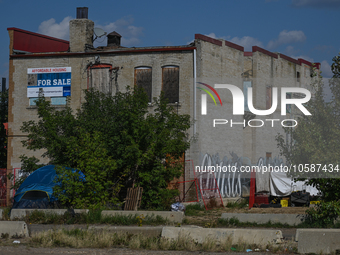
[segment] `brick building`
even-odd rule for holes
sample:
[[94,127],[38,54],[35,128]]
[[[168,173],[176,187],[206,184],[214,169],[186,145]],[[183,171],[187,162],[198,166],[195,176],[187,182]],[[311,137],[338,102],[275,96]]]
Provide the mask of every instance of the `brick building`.
[[[233,100],[229,90],[216,88],[215,93],[209,86],[214,88],[214,84],[231,84],[237,86],[246,96],[248,87],[252,87],[254,108],[261,110],[269,109],[275,100],[272,98],[273,88],[292,87],[308,88],[311,81],[312,63],[302,59],[295,59],[254,46],[251,52],[245,52],[243,47],[227,41],[214,39],[200,34],[195,34],[195,40],[189,45],[169,47],[137,47],[127,48],[120,45],[120,35],[116,32],[109,33],[107,46],[93,48],[93,36],[94,22],[86,18],[79,18],[70,21],[70,42],[15,28],[8,28],[10,41],[8,146],[8,171],[19,171],[21,165],[19,156],[24,154],[41,158],[42,151],[27,151],[20,142],[26,137],[20,130],[23,121],[37,120],[36,109],[34,101],[40,88],[44,89],[45,96],[56,107],[65,107],[67,95],[71,98],[70,105],[73,110],[77,109],[84,100],[84,89],[94,87],[104,92],[113,94],[117,91],[124,91],[127,86],[143,86],[150,98],[157,97],[163,90],[171,105],[176,106],[180,114],[190,114],[195,121],[190,131],[190,135],[196,135],[197,139],[186,153],[186,159],[192,160],[194,166],[223,165],[236,163],[250,165],[272,162],[279,164],[283,162],[276,147],[275,137],[279,132],[283,133],[281,121],[285,119],[292,119],[301,112],[295,107],[287,106],[287,115],[282,117],[280,103],[275,111],[268,116],[256,116],[250,112],[245,102],[245,115],[233,115]],[[228,183],[235,188],[227,188],[226,176],[217,173],[217,180],[223,196],[237,196],[248,193],[247,183],[239,179]],[[213,126],[214,119],[228,120],[226,124]],[[185,180],[194,178],[192,169],[187,168]],[[291,98],[298,97],[293,92],[286,96]],[[201,110],[204,103],[206,104],[206,114]],[[42,163],[48,163],[47,159],[42,159]],[[275,121],[266,121],[266,119],[275,119]]]

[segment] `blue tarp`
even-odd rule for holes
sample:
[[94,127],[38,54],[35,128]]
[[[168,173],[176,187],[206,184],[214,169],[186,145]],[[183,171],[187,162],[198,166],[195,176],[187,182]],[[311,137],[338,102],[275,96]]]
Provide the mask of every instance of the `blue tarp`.
[[[53,195],[53,188],[56,184],[54,181],[56,177],[55,165],[47,165],[36,170],[28,176],[25,180],[21,185],[17,191],[14,198],[15,202],[18,203],[22,198],[26,192],[31,191],[39,191],[44,192],[47,194],[49,202],[53,202],[57,199]],[[80,177],[79,177],[81,181],[85,181],[85,177],[83,173],[78,170]],[[74,168],[72,171],[75,172]]]

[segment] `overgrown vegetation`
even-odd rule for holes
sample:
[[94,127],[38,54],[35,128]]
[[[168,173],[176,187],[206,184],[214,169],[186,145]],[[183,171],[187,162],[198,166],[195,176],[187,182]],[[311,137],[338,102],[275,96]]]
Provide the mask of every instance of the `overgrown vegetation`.
[[299,227],[297,226],[291,226],[287,224],[277,223],[273,223],[270,221],[266,222],[268,223],[260,224],[256,222],[240,222],[237,218],[233,217],[234,218],[226,219],[222,218],[218,219],[216,226],[219,227],[256,227],[275,228],[286,228]]
[[289,246],[291,252],[296,251],[296,244],[289,244],[277,245],[269,244],[262,247],[259,245],[253,244],[249,244],[245,241],[240,240],[233,243],[233,239],[229,238],[222,242],[209,238],[205,239],[203,243],[198,243],[188,236],[180,235],[177,239],[171,240],[160,237],[150,237],[143,235],[134,235],[126,233],[122,233],[118,234],[103,230],[84,230],[78,229],[64,230],[52,230],[41,233],[33,234],[30,243],[31,246],[48,247],[61,247],[84,248],[108,248],[115,247],[136,249],[159,250],[195,251],[226,252],[231,251],[244,252],[248,249],[262,251],[268,249],[272,252],[280,252],[287,251],[287,247]]
[[228,204],[226,206],[227,208],[231,208],[240,209],[245,208],[249,206],[248,201],[247,199],[242,199],[242,198],[237,201],[233,202],[230,201],[226,203]]
[[185,215],[188,216],[196,216],[200,214],[200,212],[205,211],[205,207],[202,205],[198,203],[196,204],[190,204],[185,206]]
[[169,224],[167,220],[160,216],[159,215],[155,216],[154,215],[148,216],[148,215],[140,217],[138,214],[134,215],[132,214],[128,216],[119,215],[115,216],[104,216],[101,214],[102,210],[91,210],[87,213],[75,213],[74,215],[72,211],[67,211],[64,215],[59,215],[51,213],[47,213],[40,211],[35,210],[23,219],[25,222],[33,224],[99,224],[122,225],[136,225],[140,226],[145,225],[154,225]]
[[[186,132],[190,126],[190,115],[179,115],[167,102],[163,95],[154,99],[152,111],[149,105],[149,100],[143,89],[137,87],[133,90],[128,88],[126,93],[117,93],[114,97],[94,90],[85,91],[85,101],[75,115],[68,105],[62,110],[54,108],[42,95],[36,102],[39,121],[28,121],[23,123],[21,131],[28,134],[28,139],[22,144],[30,150],[44,149],[45,153],[41,156],[49,158],[51,164],[58,165],[57,172],[59,176],[57,181],[60,185],[55,187],[55,195],[63,203],[74,208],[98,208],[116,203],[124,198],[121,191],[131,187],[143,187],[142,208],[149,208],[168,209],[174,198],[178,194],[178,190],[167,188],[170,181],[182,174],[183,166],[182,161],[183,153],[190,147],[189,138]],[[23,169],[28,172],[38,167],[36,159],[23,156]],[[86,181],[82,183],[78,175],[70,169],[78,169],[84,173]],[[37,166],[32,165],[26,162],[33,163]]]
[[[324,84],[319,76],[315,76],[315,83],[312,84],[313,91],[312,92],[313,96],[311,100],[305,104],[307,109],[313,115],[309,116],[302,115],[298,120],[298,125],[295,129],[289,128],[285,129],[285,135],[278,135],[277,140],[281,153],[287,160],[289,164],[303,166],[294,176],[296,178],[304,178],[308,177],[308,184],[312,185],[322,192],[321,198],[322,202],[313,209],[307,210],[309,223],[313,225],[327,226],[334,223],[335,219],[340,216],[340,180],[339,176],[340,164],[340,67],[340,56],[334,56],[332,67],[333,77],[329,82],[332,94],[332,98],[330,102],[326,102],[324,96]],[[291,135],[291,143],[287,143],[285,139],[286,135]]]
[[340,212],[340,201],[331,201],[327,202],[322,202],[316,206],[307,210],[306,225],[317,228],[340,228],[340,222],[335,221],[339,218]]

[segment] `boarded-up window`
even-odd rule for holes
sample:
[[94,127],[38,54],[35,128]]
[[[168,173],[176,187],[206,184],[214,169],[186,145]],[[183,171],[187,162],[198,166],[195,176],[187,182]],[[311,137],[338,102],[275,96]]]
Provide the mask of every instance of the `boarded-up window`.
[[162,90],[164,93],[165,98],[169,99],[169,103],[179,103],[179,67],[175,66],[166,66],[162,68]]
[[137,67],[139,68],[135,68],[135,86],[137,86],[143,88],[147,94],[150,102],[152,101],[152,69],[149,67]]
[[92,68],[90,69],[91,75],[91,85],[90,87],[94,88],[101,92],[106,93],[112,93],[111,83],[110,76],[110,68],[108,67],[101,67],[97,68]]
[[271,108],[272,104],[272,86],[267,86],[266,89],[266,108],[267,110]]

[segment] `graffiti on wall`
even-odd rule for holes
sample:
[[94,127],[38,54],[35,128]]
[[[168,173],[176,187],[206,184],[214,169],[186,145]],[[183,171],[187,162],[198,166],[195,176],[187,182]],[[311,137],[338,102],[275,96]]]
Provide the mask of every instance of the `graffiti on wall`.
[[[255,165],[253,165],[248,157],[239,157],[235,152],[231,152],[229,157],[226,156],[220,159],[219,154],[211,155],[206,153],[203,157],[201,165],[200,164],[201,173],[196,172],[197,176],[199,180],[200,187],[203,189],[214,189],[216,184],[220,191],[222,197],[232,197],[249,196],[250,186],[250,172],[244,172],[238,171],[242,168],[256,166],[261,169],[264,166],[280,166],[284,165],[283,160],[277,157],[272,158],[260,157]],[[208,173],[212,166],[216,167],[215,168],[224,169],[224,171],[218,171],[215,169],[214,174]],[[215,178],[217,182],[210,180]],[[266,177],[265,175],[261,176],[265,179]],[[268,183],[269,181],[269,172],[268,174]],[[202,173],[205,169],[206,173]]]

